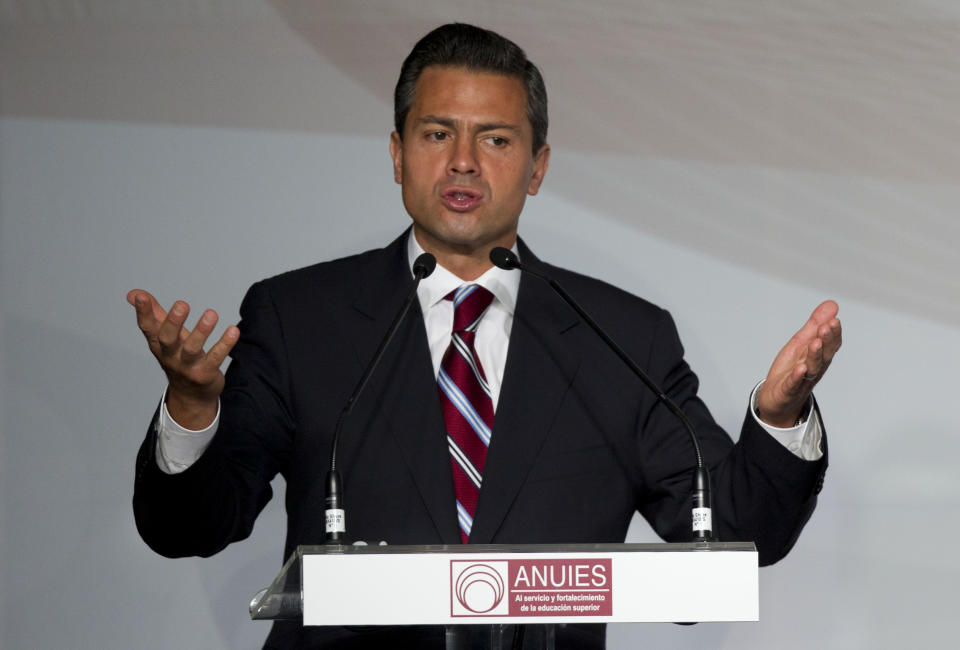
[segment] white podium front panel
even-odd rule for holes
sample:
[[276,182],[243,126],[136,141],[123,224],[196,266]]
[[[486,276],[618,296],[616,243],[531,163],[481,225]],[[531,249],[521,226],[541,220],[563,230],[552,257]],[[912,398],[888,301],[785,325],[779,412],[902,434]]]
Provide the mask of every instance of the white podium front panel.
[[302,555],[303,621],[304,625],[370,625],[616,622],[753,621],[759,619],[757,554],[752,545],[706,544],[697,549],[685,544],[639,545],[591,545],[589,551],[535,551],[509,552],[510,547],[438,547],[426,553],[422,547],[367,547],[361,552],[342,546],[343,551]]

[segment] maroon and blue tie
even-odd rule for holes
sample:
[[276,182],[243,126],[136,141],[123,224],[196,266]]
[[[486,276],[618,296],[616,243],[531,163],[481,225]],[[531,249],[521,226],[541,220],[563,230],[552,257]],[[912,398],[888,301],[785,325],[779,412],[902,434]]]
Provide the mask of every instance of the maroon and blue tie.
[[448,434],[447,438],[453,474],[458,518],[462,542],[467,544],[482,482],[482,477],[494,419],[493,403],[489,387],[475,350],[474,341],[477,325],[494,297],[489,291],[478,285],[464,285],[447,296],[454,304],[454,321],[451,342],[444,355],[438,375],[438,387]]

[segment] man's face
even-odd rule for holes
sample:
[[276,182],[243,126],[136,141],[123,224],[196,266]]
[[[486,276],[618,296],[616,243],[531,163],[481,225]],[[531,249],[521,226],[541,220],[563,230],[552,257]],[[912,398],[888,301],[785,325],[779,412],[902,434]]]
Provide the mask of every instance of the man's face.
[[405,123],[402,142],[396,131],[391,136],[390,148],[396,182],[402,185],[403,202],[414,223],[414,230],[422,247],[442,259],[448,255],[486,255],[493,246],[512,246],[516,237],[518,220],[527,196],[537,194],[548,165],[549,147],[545,145],[532,156],[532,127],[526,115],[526,94],[522,81],[516,78],[453,67],[432,67],[425,68],[417,83],[414,101]]

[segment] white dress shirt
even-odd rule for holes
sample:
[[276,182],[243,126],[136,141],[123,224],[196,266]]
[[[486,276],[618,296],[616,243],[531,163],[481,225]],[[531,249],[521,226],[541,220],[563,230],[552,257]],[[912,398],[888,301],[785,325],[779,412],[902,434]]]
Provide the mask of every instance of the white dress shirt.
[[[496,412],[507,357],[510,335],[520,282],[521,273],[493,267],[471,283],[482,286],[491,292],[494,298],[477,327],[475,339],[475,348],[491,391],[493,406]],[[443,356],[450,342],[453,323],[453,303],[444,297],[466,282],[438,264],[434,272],[418,286],[418,297],[425,324],[434,373],[438,374]],[[219,410],[213,423],[205,429],[197,431],[182,428],[169,416],[163,394],[158,425],[157,462],[161,470],[169,474],[179,473],[191,466],[203,453],[216,433],[219,422]],[[793,453],[804,460],[815,461],[822,457],[822,426],[812,407],[807,410],[814,415],[792,428],[778,428],[767,425],[756,417],[756,398],[761,382],[754,388],[750,399],[751,413],[761,427]],[[408,261],[412,271],[413,262],[423,251],[411,230],[407,245]]]

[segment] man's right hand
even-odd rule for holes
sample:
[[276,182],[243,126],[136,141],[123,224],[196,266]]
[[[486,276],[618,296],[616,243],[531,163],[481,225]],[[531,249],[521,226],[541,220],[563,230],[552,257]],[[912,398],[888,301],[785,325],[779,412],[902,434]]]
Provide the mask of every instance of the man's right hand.
[[231,324],[222,336],[208,351],[203,351],[206,340],[217,324],[218,316],[215,311],[209,309],[205,311],[192,331],[183,327],[191,308],[185,301],[175,301],[168,314],[152,295],[144,290],[134,289],[127,294],[127,301],[135,307],[138,326],[146,338],[149,348],[160,364],[168,379],[167,409],[174,421],[182,427],[199,431],[213,423],[217,413],[219,396],[223,389],[225,379],[220,367],[239,338],[239,329]]

